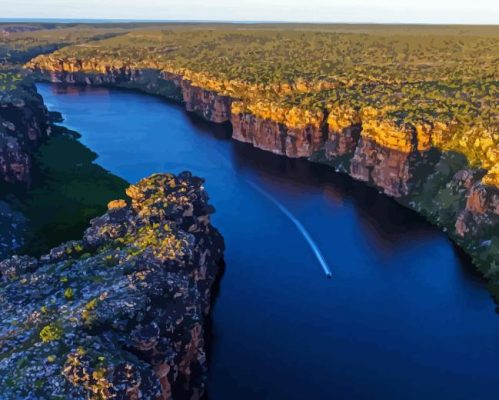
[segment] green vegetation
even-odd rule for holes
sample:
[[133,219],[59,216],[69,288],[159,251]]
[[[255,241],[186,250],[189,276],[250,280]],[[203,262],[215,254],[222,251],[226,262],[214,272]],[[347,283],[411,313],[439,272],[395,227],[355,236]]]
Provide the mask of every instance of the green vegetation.
[[25,247],[25,252],[32,254],[40,254],[66,240],[79,237],[88,224],[89,220],[105,212],[107,203],[113,199],[123,197],[127,182],[109,173],[101,167],[93,163],[97,156],[78,141],[69,135],[59,132],[44,144],[40,148],[35,154],[35,171],[33,187],[25,195],[20,198],[21,208],[30,221],[32,229],[32,236]]
[[40,336],[41,340],[45,343],[58,340],[61,338],[63,333],[61,328],[58,324],[54,323],[47,325],[40,331]]
[[4,27],[4,32],[0,24],[0,66],[26,62],[33,57],[39,54],[52,52],[63,46],[73,44],[82,43],[90,40],[101,39],[125,32],[122,28],[102,28],[92,27],[86,28],[85,26],[67,27],[60,26],[59,29],[46,29],[49,28],[56,28],[49,25],[45,27],[43,25],[33,26],[33,30],[28,29],[11,32],[6,32]]
[[74,292],[72,288],[67,288],[64,292],[64,296],[66,300],[70,301],[72,300],[74,296]]
[[8,92],[11,92],[15,90],[18,86],[22,79],[21,75],[17,74],[18,73],[6,72],[0,72],[0,96]]

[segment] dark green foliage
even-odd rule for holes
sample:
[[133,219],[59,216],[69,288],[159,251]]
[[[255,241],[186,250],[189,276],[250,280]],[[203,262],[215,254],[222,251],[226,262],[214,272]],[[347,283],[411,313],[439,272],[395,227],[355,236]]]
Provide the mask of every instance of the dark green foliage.
[[61,134],[49,139],[47,143],[42,145],[35,155],[35,168],[34,183],[32,188],[21,201],[23,210],[31,222],[32,230],[32,236],[23,251],[30,254],[40,254],[65,240],[77,238],[88,225],[89,220],[103,213],[108,202],[114,199],[123,197],[127,182],[111,174],[92,162],[96,159],[96,155],[78,141],[68,135]]

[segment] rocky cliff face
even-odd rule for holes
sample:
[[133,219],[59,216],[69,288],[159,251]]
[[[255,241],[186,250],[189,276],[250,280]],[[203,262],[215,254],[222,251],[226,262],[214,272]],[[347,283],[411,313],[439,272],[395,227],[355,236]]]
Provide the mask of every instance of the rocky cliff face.
[[216,93],[193,85],[190,81],[182,79],[180,86],[183,98],[187,111],[196,113],[209,121],[217,123],[223,123],[229,121],[231,114],[231,98],[227,96],[223,96]]
[[411,165],[412,153],[408,153],[382,146],[373,140],[366,138],[361,138],[355,150],[350,167],[350,175],[356,179],[371,183],[387,194],[394,197],[400,197],[409,194],[409,181],[412,175],[410,171]]
[[31,153],[48,134],[48,113],[41,97],[36,91],[34,85],[22,83],[14,90],[2,93],[0,99],[0,180],[11,183],[30,183]]
[[[375,110],[366,110],[367,115],[348,116],[357,122],[350,124],[339,123],[336,116],[331,115],[324,120],[314,117],[309,120],[315,123],[288,123],[264,117],[248,111],[235,103],[236,99],[221,95],[194,85],[180,75],[162,71],[133,70],[128,67],[107,67],[97,62],[77,60],[58,60],[48,56],[36,59],[28,65],[31,69],[50,76],[50,80],[57,82],[96,84],[113,84],[120,85],[134,83],[139,89],[164,96],[184,103],[188,111],[194,112],[210,121],[219,123],[229,121],[233,124],[233,139],[251,144],[261,149],[289,157],[310,157],[319,152],[324,152],[325,159],[338,169],[349,174],[355,178],[372,184],[386,194],[399,198],[411,195],[413,180],[425,179],[419,175],[423,165],[430,163],[426,156],[432,145],[431,126],[406,127],[399,127],[391,123],[377,119]],[[158,89],[162,85],[168,85],[169,91],[165,94]]]
[[348,156],[353,154],[358,144],[362,128],[361,123],[344,128],[339,132],[333,129],[329,125],[328,134],[328,139],[325,144],[325,154],[327,159],[331,161],[339,157]]
[[428,138],[422,137],[414,130],[406,130],[380,124],[365,124],[359,123],[343,128],[339,132],[333,124],[328,125],[329,130],[328,139],[325,144],[324,153],[326,160],[336,166],[338,170],[349,174],[356,179],[370,183],[386,194],[398,198],[406,196],[411,192],[412,181],[424,160],[428,148],[425,144]]
[[[478,181],[467,187],[466,200],[466,205],[464,209],[459,212],[455,226],[456,233],[461,237],[480,235],[480,231],[487,227],[499,226],[499,189],[495,187],[485,185]],[[466,180],[463,185],[466,185]],[[466,175],[465,171],[462,172]]]
[[204,326],[210,307],[211,290],[223,263],[223,239],[210,222],[211,207],[201,179],[184,172],[178,176],[163,174],[145,179],[126,190],[130,200],[111,201],[108,213],[92,221],[82,240],[66,243],[37,259],[24,256],[7,259],[0,264],[0,391],[5,398],[26,398],[49,399],[57,398],[184,399],[199,399],[203,394],[207,368],[204,340]]
[[184,103],[187,111],[196,113],[211,122],[222,123],[230,120],[231,110],[231,97],[219,95],[215,92],[195,86],[188,80],[177,74],[149,69],[140,69],[124,66],[120,67],[110,66],[103,67],[99,64],[80,60],[69,62],[61,60],[52,60],[42,64],[29,65],[33,70],[41,74],[52,82],[93,85],[112,85],[141,90],[153,94],[160,95],[175,101]]
[[234,113],[233,111],[231,118],[233,133],[232,137],[236,140],[249,143],[258,148],[278,154],[293,158],[302,157],[308,157],[322,148],[324,142],[322,128],[312,125],[307,125],[303,127],[290,127],[276,121],[269,119],[260,118],[250,113]]

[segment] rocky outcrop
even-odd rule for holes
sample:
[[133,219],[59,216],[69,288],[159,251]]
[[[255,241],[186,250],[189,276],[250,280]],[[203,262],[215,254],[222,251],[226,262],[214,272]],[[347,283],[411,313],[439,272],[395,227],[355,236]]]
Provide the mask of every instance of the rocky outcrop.
[[3,93],[0,98],[0,180],[11,183],[29,183],[31,167],[31,153],[49,133],[48,124],[48,113],[41,97],[36,91],[35,85],[23,83],[14,89]]
[[491,186],[485,185],[480,180],[467,188],[466,201],[466,207],[458,214],[455,226],[456,233],[461,237],[470,236],[477,236],[481,234],[480,230],[486,229],[495,226],[499,226],[499,189]]
[[227,96],[223,96],[211,91],[203,89],[197,86],[192,85],[190,81],[182,79],[180,85],[182,92],[183,99],[187,111],[196,113],[211,122],[220,123],[229,122],[231,115],[231,98]]
[[210,222],[211,207],[201,179],[183,173],[177,176],[166,174],[154,175],[127,189],[128,201],[121,200],[110,203],[106,214],[92,221],[82,240],[65,243],[38,259],[25,256],[9,258],[0,264],[0,391],[5,398],[26,398],[49,399],[57,398],[184,399],[199,399],[203,395],[207,364],[204,341],[204,326],[210,307],[211,290],[223,264],[223,239]]

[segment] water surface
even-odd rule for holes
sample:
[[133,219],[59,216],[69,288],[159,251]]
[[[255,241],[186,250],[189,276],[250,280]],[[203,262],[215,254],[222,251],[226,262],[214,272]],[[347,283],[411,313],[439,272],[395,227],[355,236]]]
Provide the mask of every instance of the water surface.
[[[299,160],[288,160],[230,140],[228,129],[204,123],[189,116],[181,108],[154,97],[123,91],[94,88],[70,88],[41,84],[37,87],[51,109],[63,112],[66,126],[83,134],[81,141],[99,155],[97,163],[132,183],[154,172],[180,172],[187,169],[204,178],[210,197],[217,210],[212,222],[221,230],[226,242],[226,269],[214,309],[210,353],[209,397],[213,400],[297,399],[486,399],[496,397],[499,389],[499,317],[484,284],[467,260],[444,235],[417,215],[362,184],[322,166]],[[297,227],[268,196],[277,201],[300,222],[314,241],[332,271],[332,279],[327,279],[315,254]],[[254,188],[254,184],[266,192],[266,196]]]

